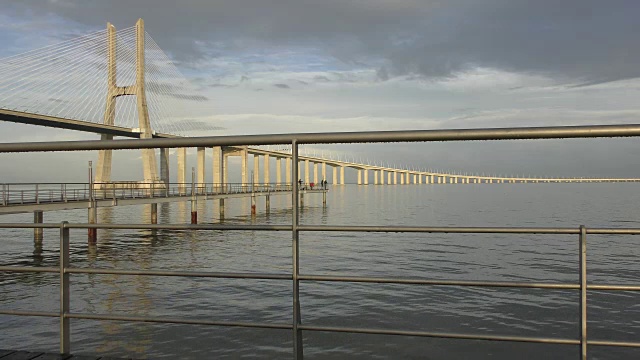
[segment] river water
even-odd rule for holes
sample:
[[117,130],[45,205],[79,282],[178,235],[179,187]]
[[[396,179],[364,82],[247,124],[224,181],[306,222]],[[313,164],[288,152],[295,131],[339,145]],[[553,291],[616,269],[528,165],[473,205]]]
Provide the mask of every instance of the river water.
[[[301,215],[302,224],[451,226],[640,227],[640,185],[632,183],[613,184],[503,184],[368,186],[345,185],[331,188],[324,208],[320,195],[307,195]],[[578,338],[578,291],[526,289],[302,282],[301,287],[302,322],[306,324],[503,335]],[[578,282],[578,244],[576,235],[513,235],[354,233],[301,233],[300,266],[302,274],[417,277],[439,279],[550,282]],[[84,274],[71,276],[71,312],[159,316],[236,321],[291,322],[291,281],[167,278]],[[291,271],[291,236],[289,232],[101,230],[96,248],[86,246],[86,230],[71,230],[72,266],[100,268],[287,273]],[[248,357],[269,359],[292,358],[291,331],[285,330],[246,329],[188,325],[172,325],[71,319],[72,352],[136,358],[171,358],[200,359]],[[529,344],[389,336],[304,332],[305,359],[531,359],[578,358],[578,346]],[[588,278],[591,283],[640,284],[640,236],[588,236]],[[640,342],[640,293],[589,291],[589,338]],[[0,274],[0,308],[58,312],[58,276],[54,274]],[[0,316],[0,348],[51,351],[58,350],[58,319]],[[58,266],[58,230],[45,230],[43,249],[34,251],[32,230],[0,230],[1,265]],[[225,224],[291,224],[290,197],[273,196],[270,215],[264,213],[264,200],[258,202],[258,216],[251,218],[249,200],[227,200]],[[149,207],[144,205],[99,210],[99,223],[148,223]],[[159,223],[188,223],[190,209],[188,203],[159,204]],[[640,359],[640,350],[589,346],[590,359]],[[45,213],[45,222],[86,222],[86,209]],[[200,222],[218,223],[217,204],[199,203]],[[31,222],[32,214],[0,216],[0,222]]]

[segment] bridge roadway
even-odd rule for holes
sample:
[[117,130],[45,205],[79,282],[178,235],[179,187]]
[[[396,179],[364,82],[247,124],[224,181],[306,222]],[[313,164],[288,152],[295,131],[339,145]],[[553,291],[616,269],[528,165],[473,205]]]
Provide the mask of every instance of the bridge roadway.
[[[255,206],[255,198],[259,196],[284,195],[291,194],[293,187],[289,184],[269,184],[265,185],[239,184],[230,184],[220,185],[206,184],[189,190],[182,184],[171,184],[167,189],[161,184],[155,184],[151,187],[133,186],[141,184],[119,184],[109,189],[97,189],[90,193],[90,185],[81,183],[72,183],[68,184],[3,184],[0,190],[0,214],[8,214],[90,208],[92,204],[91,198],[95,207],[106,207],[188,201],[194,200],[199,201],[207,200],[251,197],[253,206]],[[329,190],[316,188],[310,190],[309,186],[303,185],[299,191],[302,198],[304,194],[319,193],[325,194]],[[322,201],[326,204],[326,196]]]
[[[326,165],[333,167],[333,185],[345,184],[344,168],[351,168],[358,171],[358,185],[369,185],[369,171],[373,172],[372,183],[376,185],[405,184],[467,184],[490,183],[567,183],[590,182],[640,182],[638,178],[576,178],[505,176],[466,174],[403,169],[391,167],[357,163],[344,160],[329,159],[313,156],[300,155],[299,160],[304,163],[304,183],[317,182],[323,179],[327,180]],[[4,121],[66,129],[131,138],[140,138],[140,130],[136,129],[63,118],[4,109],[0,109],[0,121]],[[225,147],[222,153],[242,156],[242,154],[251,155],[258,159],[263,159],[264,183],[270,183],[268,165],[269,158],[273,158],[277,161],[284,159],[291,159],[291,154],[286,152],[236,146]],[[204,148],[199,148],[198,184],[204,183]],[[176,138],[181,136],[153,132],[153,138]],[[254,183],[261,182],[258,168],[254,166]],[[249,183],[247,168],[243,168],[243,183]],[[322,167],[322,175],[319,175],[316,167],[319,163]],[[186,174],[186,169],[179,169],[179,173]],[[214,182],[224,182],[223,179],[214,179]],[[276,178],[276,183],[282,182],[280,178]],[[313,179],[311,175],[311,167],[313,167]],[[303,179],[301,171],[298,178]],[[296,181],[288,178],[286,182]],[[185,177],[179,180],[187,181]]]

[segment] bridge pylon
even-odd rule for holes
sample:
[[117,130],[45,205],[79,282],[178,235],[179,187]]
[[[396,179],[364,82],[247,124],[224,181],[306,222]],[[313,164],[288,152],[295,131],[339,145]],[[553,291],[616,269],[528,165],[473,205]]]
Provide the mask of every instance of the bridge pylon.
[[[108,89],[103,124],[108,125],[115,125],[116,100],[118,96],[136,95],[140,139],[152,138],[153,134],[150,123],[145,90],[145,37],[144,22],[141,18],[137,20],[136,27],[136,79],[134,85],[122,86],[117,86],[117,76],[116,29],[111,23],[107,23],[107,33],[108,57],[107,68],[108,76],[107,85]],[[95,180],[97,187],[103,187],[103,184],[111,182],[112,156],[112,150],[100,150],[99,154]],[[141,149],[142,153],[144,183],[152,183],[158,181],[157,162],[154,149]],[[101,134],[101,140],[113,140],[113,135]]]

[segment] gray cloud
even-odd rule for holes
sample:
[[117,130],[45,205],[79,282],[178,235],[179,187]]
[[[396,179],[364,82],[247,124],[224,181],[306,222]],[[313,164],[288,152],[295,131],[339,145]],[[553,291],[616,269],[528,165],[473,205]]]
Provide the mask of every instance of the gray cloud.
[[640,2],[633,0],[564,0],[560,2],[551,0],[449,0],[445,2],[422,0],[320,1],[274,0],[270,1],[244,0],[211,2],[204,0],[184,0],[177,7],[174,1],[164,0],[115,1],[79,0],[48,2],[25,0],[9,9],[26,16],[32,12],[57,15],[84,24],[96,26],[109,20],[121,27],[131,26],[138,17],[144,17],[149,31],[164,49],[179,59],[195,59],[205,57],[207,44],[224,43],[226,48],[244,48],[253,43],[314,46],[348,63],[388,61],[390,75],[417,74],[427,77],[446,77],[474,66],[493,67],[505,70],[543,74],[569,82],[597,83],[639,76],[640,69],[635,65],[640,61],[639,31]]
[[273,84],[273,86],[281,89],[290,89],[291,87],[289,85],[280,83],[276,83],[278,84]]

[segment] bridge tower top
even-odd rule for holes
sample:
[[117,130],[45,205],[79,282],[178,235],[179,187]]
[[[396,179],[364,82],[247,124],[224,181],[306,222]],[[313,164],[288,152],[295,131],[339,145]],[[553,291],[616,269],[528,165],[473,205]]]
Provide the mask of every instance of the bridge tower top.
[[[135,29],[136,33],[136,75],[134,84],[123,86],[117,86],[117,64],[116,29],[113,24],[107,22],[107,43],[108,49],[107,54],[108,58],[107,67],[107,96],[103,124],[108,125],[114,125],[115,121],[116,103],[117,97],[135,94],[140,135],[140,139],[152,138],[153,132],[151,128],[145,90],[145,32],[143,19],[138,19]],[[112,150],[100,150],[95,182],[99,184],[111,182]],[[142,149],[142,155],[144,179],[146,183],[155,182],[158,177],[155,153],[154,149]],[[101,140],[113,140],[113,135],[102,134]]]

